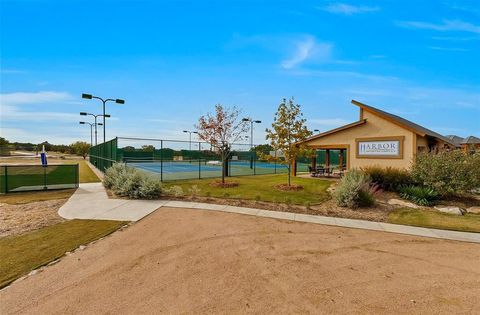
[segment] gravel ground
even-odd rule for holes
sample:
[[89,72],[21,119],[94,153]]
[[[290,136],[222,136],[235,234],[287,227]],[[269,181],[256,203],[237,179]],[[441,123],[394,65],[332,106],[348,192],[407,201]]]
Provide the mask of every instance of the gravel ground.
[[57,213],[58,209],[65,203],[67,199],[61,199],[59,200],[53,200],[14,205],[4,203],[0,203],[0,237],[20,234],[54,224],[64,221]]
[[184,209],[162,208],[133,225],[64,258],[59,262],[32,276],[14,283],[0,292],[0,314],[47,314],[192,313],[202,314],[223,313],[256,313],[267,314],[290,313],[370,313],[429,314],[476,313],[480,308],[480,246],[476,244],[439,240],[387,233],[343,228],[246,216],[235,214]]

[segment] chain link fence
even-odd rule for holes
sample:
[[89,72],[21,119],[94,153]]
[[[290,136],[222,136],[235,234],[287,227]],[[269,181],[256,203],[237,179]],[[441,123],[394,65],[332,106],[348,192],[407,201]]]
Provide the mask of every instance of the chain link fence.
[[[189,141],[124,137],[118,137],[107,142],[95,146],[90,149],[90,162],[103,172],[115,162],[120,162],[145,172],[164,181],[169,181],[185,179],[194,179],[222,177],[222,158],[215,148],[208,143],[199,141]],[[288,169],[286,165],[275,160],[277,156],[277,151],[270,151],[266,145],[253,145],[238,143],[231,145],[231,150],[225,163],[227,176],[241,176],[275,174],[287,173]],[[307,172],[310,159],[303,158],[297,162],[297,172]],[[267,156],[273,158],[268,160]]]

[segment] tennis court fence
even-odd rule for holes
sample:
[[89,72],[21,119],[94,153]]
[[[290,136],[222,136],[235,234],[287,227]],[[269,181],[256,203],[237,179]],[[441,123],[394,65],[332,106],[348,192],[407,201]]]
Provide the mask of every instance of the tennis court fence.
[[46,190],[55,189],[78,188],[79,184],[79,168],[78,164],[51,164],[45,167],[41,165],[0,165],[0,193],[7,194],[5,193],[24,191]]
[[[209,143],[197,141],[191,141],[122,137],[118,137],[91,148],[89,156],[90,162],[103,172],[114,163],[120,162],[156,177],[163,181],[168,181],[186,179],[196,179],[222,177],[222,167],[221,156]],[[277,158],[277,152],[269,150],[268,145],[232,144],[231,151],[226,162],[226,176],[242,176],[287,173],[288,169],[285,165],[276,161],[269,161],[264,157],[269,154]],[[297,172],[306,172],[311,159],[303,158],[297,161]]]

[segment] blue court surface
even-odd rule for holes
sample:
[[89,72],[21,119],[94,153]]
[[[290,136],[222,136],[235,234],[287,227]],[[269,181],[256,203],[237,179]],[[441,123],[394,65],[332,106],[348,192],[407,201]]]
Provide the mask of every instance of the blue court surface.
[[[141,161],[135,160],[133,161],[127,161],[127,165],[146,172],[154,176],[159,176],[164,181],[187,179],[214,178],[222,177],[222,167],[220,163],[216,164],[205,160],[179,161],[171,161],[145,160]],[[241,160],[239,161],[229,161],[229,176],[263,175],[274,174],[284,174],[288,172],[287,165],[271,163],[263,161],[256,161],[251,168],[250,160]],[[306,164],[299,163],[296,168],[300,172],[308,168]]]

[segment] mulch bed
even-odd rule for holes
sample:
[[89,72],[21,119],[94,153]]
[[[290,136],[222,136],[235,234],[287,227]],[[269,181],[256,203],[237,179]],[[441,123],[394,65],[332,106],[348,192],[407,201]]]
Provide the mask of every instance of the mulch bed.
[[236,182],[231,182],[225,181],[227,182],[223,183],[220,181],[215,181],[209,184],[209,185],[213,187],[230,188],[239,186],[240,185]]
[[284,191],[298,191],[303,190],[303,186],[294,184],[291,184],[290,186],[287,184],[278,184],[274,186],[277,190]]

